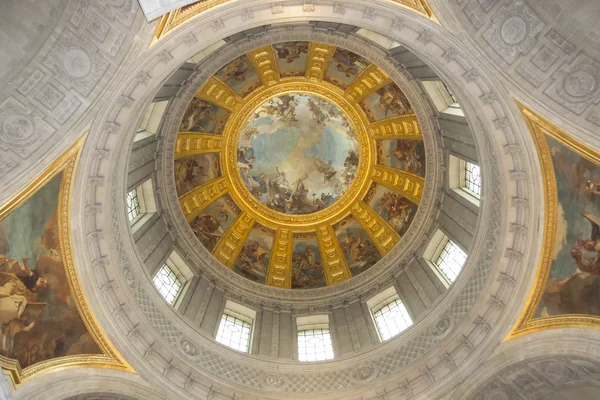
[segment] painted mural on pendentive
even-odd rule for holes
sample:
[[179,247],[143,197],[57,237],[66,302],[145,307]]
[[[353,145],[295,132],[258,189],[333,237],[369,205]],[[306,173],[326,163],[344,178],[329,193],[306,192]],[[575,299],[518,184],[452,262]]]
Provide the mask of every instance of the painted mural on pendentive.
[[396,84],[390,83],[366,97],[360,104],[370,121],[376,121],[396,116],[413,113],[412,107],[404,94]]
[[309,289],[322,287],[326,284],[320,250],[315,235],[299,234],[301,235],[294,235],[293,243],[292,262],[292,289]]
[[183,116],[179,129],[180,132],[193,132],[214,133],[218,134],[222,133],[224,127],[230,115],[228,111],[204,100],[193,98]]
[[307,42],[285,42],[273,45],[276,54],[279,71],[280,71],[280,77],[301,76],[305,75],[306,62],[309,43]]
[[379,185],[374,195],[368,204],[400,235],[404,234],[412,222],[416,213],[418,206],[413,203],[401,195],[389,189],[382,185]]
[[190,225],[196,236],[208,251],[212,252],[217,243],[229,227],[236,219],[240,215],[240,210],[227,193],[215,201],[203,210],[200,213],[196,218],[191,221]]
[[273,230],[264,227],[257,223],[251,231],[235,263],[233,271],[253,281],[260,283],[265,282],[273,240],[275,233]]
[[290,94],[272,98],[259,107],[249,119],[241,131],[238,146],[238,165],[241,177],[247,188],[257,200],[273,210],[289,214],[308,214],[325,208],[332,204],[348,189],[356,174],[358,163],[358,144],[355,132],[344,114],[333,104],[316,96],[304,94]]
[[338,241],[352,275],[355,276],[367,270],[381,259],[381,255],[367,234],[357,221],[353,217],[349,217],[334,226]]
[[333,55],[325,75],[324,80],[334,84],[344,90],[349,86],[352,81],[356,78],[361,71],[369,65],[368,61],[362,57],[348,50],[337,48]]
[[557,214],[557,226],[551,266],[547,283],[536,316],[567,314],[588,314],[600,316],[600,167],[551,138],[547,138],[556,177],[558,201]]
[[403,170],[423,177],[425,173],[425,151],[423,141],[415,140],[380,140],[380,149],[381,163],[387,166]]
[[230,87],[241,96],[244,97],[255,89],[261,85],[260,79],[246,55],[242,55],[231,62],[219,70],[215,75],[219,79]]
[[175,160],[174,165],[176,189],[178,196],[180,196],[196,187],[208,182],[221,176],[220,170],[219,157],[219,153],[209,153],[197,155],[191,157]]
[[23,369],[36,363],[58,357],[82,354],[100,354],[101,352],[85,325],[79,313],[68,283],[64,263],[65,255],[61,253],[58,222],[58,202],[61,178],[60,173],[36,193],[0,222],[0,354],[6,357],[18,360]]

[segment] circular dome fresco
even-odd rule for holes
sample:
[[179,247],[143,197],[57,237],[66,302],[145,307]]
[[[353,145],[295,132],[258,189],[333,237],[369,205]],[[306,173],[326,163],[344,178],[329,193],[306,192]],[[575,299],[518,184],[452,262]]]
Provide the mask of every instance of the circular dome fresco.
[[383,70],[363,57],[342,48],[315,42],[285,42],[258,48],[238,57],[217,71],[200,89],[184,113],[175,149],[175,182],[182,210],[200,244],[225,266],[253,281],[283,288],[311,289],[342,282],[365,271],[376,263],[399,243],[415,216],[424,189],[425,153],[420,125],[405,95]]

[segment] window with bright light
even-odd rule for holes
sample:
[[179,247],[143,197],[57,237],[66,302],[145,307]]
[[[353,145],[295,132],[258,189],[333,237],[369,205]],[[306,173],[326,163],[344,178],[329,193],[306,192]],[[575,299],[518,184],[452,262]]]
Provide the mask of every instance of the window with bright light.
[[152,102],[147,109],[138,128],[138,131],[135,138],[135,141],[154,135],[158,130],[164,113],[168,104],[167,100],[164,101]]
[[475,196],[479,198],[481,193],[481,178],[480,169],[479,165],[466,161],[465,163],[464,180],[464,184],[463,188]]
[[127,211],[128,218],[130,222],[134,221],[141,213],[140,203],[137,188],[136,188],[127,193],[126,199]]
[[450,283],[455,281],[465,263],[467,257],[466,253],[459,248],[454,242],[447,238],[447,239],[435,263],[440,271]]
[[252,327],[252,321],[245,318],[243,319],[229,314],[226,312],[223,313],[216,337],[216,341],[235,350],[248,353],[249,349]]
[[421,82],[433,104],[439,112],[461,116],[464,115],[459,103],[454,95],[443,81],[439,80],[423,80]]
[[301,330],[297,332],[298,344],[298,357],[299,361],[315,361],[330,360],[334,358],[333,348],[331,338],[330,332],[328,328],[323,328],[319,329],[313,329]]
[[174,304],[182,290],[182,281],[178,275],[179,272],[171,260],[167,259],[163,265],[159,269],[154,277],[153,282],[157,290],[170,305]]
[[405,306],[399,298],[396,299],[386,304],[377,310],[373,310],[373,315],[381,340],[385,341],[395,336],[412,325],[412,321]]

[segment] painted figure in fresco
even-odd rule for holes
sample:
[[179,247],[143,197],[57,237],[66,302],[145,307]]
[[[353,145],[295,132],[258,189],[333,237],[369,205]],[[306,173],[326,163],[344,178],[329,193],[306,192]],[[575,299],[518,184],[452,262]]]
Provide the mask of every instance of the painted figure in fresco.
[[406,163],[405,169],[409,172],[413,173],[417,173],[423,169],[424,155],[422,149],[417,141],[397,140],[396,143],[396,148],[387,155],[387,157],[394,157],[400,161]]
[[340,245],[345,256],[350,269],[359,269],[365,266],[374,264],[379,258],[379,254],[374,244],[368,239],[359,234],[355,235],[349,230],[347,230],[345,236],[340,241]]
[[[194,128],[200,131],[207,130],[209,124],[217,124],[217,115],[212,109],[212,105],[205,101],[195,98],[190,104],[185,113],[180,126],[180,131],[188,131]],[[208,118],[209,123],[204,122]]]
[[15,335],[22,331],[29,331],[35,326],[35,320],[47,303],[37,303],[37,290],[48,287],[48,281],[44,278],[39,276],[36,270],[32,271],[27,267],[27,270],[22,270],[21,276],[7,272],[0,272],[0,319],[2,336],[1,353],[6,356],[12,355],[12,349]]
[[312,246],[307,246],[302,253],[294,253],[292,263],[293,282],[300,287],[308,288],[317,286],[322,279],[322,273],[321,264],[318,260],[315,251]]
[[585,189],[586,191],[590,193],[600,195],[600,182],[593,182],[589,180],[586,182]]
[[378,205],[384,212],[386,221],[398,232],[402,232],[408,225],[411,215],[411,210],[413,206],[412,202],[411,202],[399,194],[390,192],[386,192],[379,201]]
[[238,260],[238,265],[240,269],[246,273],[255,277],[260,281],[264,281],[266,277],[265,268],[266,270],[265,261],[268,255],[268,250],[261,247],[258,241],[254,240],[244,246]]
[[330,180],[338,173],[332,165],[332,160],[329,160],[327,164],[326,164],[322,161],[319,159],[315,159],[315,162],[317,170],[322,173],[324,178],[323,183],[325,183]]
[[274,45],[277,55],[279,59],[285,59],[288,64],[293,62],[299,58],[303,54],[308,54],[308,43],[292,42],[287,42]]
[[192,187],[199,185],[196,178],[200,176],[204,177],[208,177],[208,174],[205,173],[205,168],[199,165],[197,161],[193,159],[188,159],[179,164],[179,174],[180,178],[177,180],[189,185]]
[[346,51],[340,49],[334,53],[333,59],[336,63],[336,69],[344,74],[348,78],[352,77],[357,75],[361,68],[362,67],[356,63],[364,64],[362,66],[363,69],[366,65],[365,60],[360,56],[352,52]]
[[411,107],[404,95],[399,88],[394,85],[389,85],[377,90],[377,94],[379,95],[378,108],[384,111],[384,118],[393,115],[401,115],[409,113],[411,109]]
[[223,234],[223,230],[218,219],[211,215],[202,215],[193,220],[190,225],[195,234],[204,246],[209,250],[213,249],[220,238]]
[[588,240],[584,240],[581,232],[571,252],[571,254],[577,265],[578,269],[584,272],[595,275],[600,275],[600,230],[599,226],[600,222],[600,218],[587,213],[583,213],[583,216],[589,220],[592,226],[591,238]]
[[241,57],[236,59],[226,66],[224,73],[224,82],[227,83],[231,80],[234,80],[242,82],[246,79],[246,74],[250,68],[250,64],[246,57]]

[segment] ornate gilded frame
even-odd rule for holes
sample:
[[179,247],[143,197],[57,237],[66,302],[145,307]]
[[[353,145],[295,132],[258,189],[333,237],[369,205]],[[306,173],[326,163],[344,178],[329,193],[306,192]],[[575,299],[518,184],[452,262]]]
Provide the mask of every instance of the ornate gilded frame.
[[4,374],[8,376],[15,387],[33,378],[66,368],[81,367],[111,368],[130,372],[134,372],[110,342],[101,329],[87,302],[85,295],[79,281],[74,263],[71,245],[70,212],[70,198],[72,183],[80,152],[85,140],[85,136],[57,159],[38,177],[19,193],[0,208],[0,221],[7,217],[13,211],[29,199],[59,173],[63,173],[60,184],[58,204],[58,223],[60,247],[68,283],[79,313],[87,329],[94,339],[103,354],[85,354],[55,358],[43,361],[26,368],[22,369],[17,360],[4,357],[0,355],[0,365]]
[[584,144],[577,142],[566,133],[548,121],[539,116],[522,104],[517,102],[535,143],[540,162],[544,187],[545,206],[544,229],[542,250],[534,286],[531,291],[525,306],[517,322],[504,340],[505,341],[527,334],[544,330],[571,327],[576,327],[600,329],[600,316],[581,314],[566,314],[537,318],[533,318],[541,300],[550,272],[556,233],[558,199],[557,194],[557,188],[553,162],[546,138],[547,136],[552,138],[583,157],[600,166],[600,153]]

